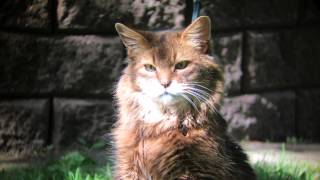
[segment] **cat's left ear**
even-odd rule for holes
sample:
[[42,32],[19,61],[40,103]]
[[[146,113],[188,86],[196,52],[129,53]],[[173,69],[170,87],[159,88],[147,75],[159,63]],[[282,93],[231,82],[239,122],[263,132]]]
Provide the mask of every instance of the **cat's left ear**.
[[116,23],[115,26],[116,30],[118,33],[123,43],[126,47],[128,51],[129,54],[142,52],[141,51],[149,48],[149,43],[148,45],[147,41],[143,35],[136,31],[120,23]]
[[196,49],[203,53],[207,52],[210,38],[211,30],[211,22],[209,17],[207,16],[200,16],[189,25],[182,33],[181,37],[184,42],[190,45]]

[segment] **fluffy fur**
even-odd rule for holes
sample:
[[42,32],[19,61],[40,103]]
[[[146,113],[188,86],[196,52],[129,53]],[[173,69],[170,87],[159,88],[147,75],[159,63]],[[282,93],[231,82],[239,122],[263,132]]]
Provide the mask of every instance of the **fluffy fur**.
[[115,179],[127,180],[204,179],[255,179],[254,172],[247,162],[247,158],[240,147],[231,140],[226,134],[226,123],[219,115],[216,110],[221,98],[223,86],[223,77],[216,63],[207,53],[211,30],[210,19],[204,16],[197,19],[183,31],[151,32],[139,31],[131,29],[122,24],[117,23],[116,28],[122,40],[128,51],[128,64],[119,80],[115,94],[118,108],[118,119],[113,131],[116,153]]

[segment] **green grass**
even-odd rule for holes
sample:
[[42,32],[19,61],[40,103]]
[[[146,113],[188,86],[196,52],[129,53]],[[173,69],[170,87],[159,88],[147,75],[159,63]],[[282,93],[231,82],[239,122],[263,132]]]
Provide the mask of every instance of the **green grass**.
[[263,162],[259,162],[253,165],[256,173],[259,180],[312,180],[320,180],[320,166],[316,167],[309,164],[301,163],[295,162],[297,163],[291,164],[288,162],[285,163],[281,162],[274,164],[268,164]]
[[12,169],[5,171],[0,172],[0,179],[3,180],[111,180],[111,168],[109,164],[104,167],[97,167],[97,163],[87,156],[78,152],[72,152],[62,157],[58,160],[52,161],[46,164],[41,166],[37,166],[30,168]]
[[[46,165],[29,168],[16,169],[12,169],[5,171],[0,172],[0,179],[3,180],[111,180],[111,168],[109,164],[104,167],[98,167],[95,161],[94,161],[87,156],[78,152],[74,152],[66,155],[57,160],[49,162]],[[293,163],[285,159],[285,155],[278,162],[274,164],[270,164],[262,162],[259,162],[253,165],[259,179],[264,180],[315,180],[320,179],[320,166],[313,166],[303,163]]]
[[316,165],[312,165],[305,162],[298,161],[294,161],[287,156],[285,148],[285,144],[282,144],[281,153],[278,161],[273,163],[268,163],[265,161],[261,161],[254,164],[253,165],[255,171],[259,180],[313,180],[320,180],[320,164]]

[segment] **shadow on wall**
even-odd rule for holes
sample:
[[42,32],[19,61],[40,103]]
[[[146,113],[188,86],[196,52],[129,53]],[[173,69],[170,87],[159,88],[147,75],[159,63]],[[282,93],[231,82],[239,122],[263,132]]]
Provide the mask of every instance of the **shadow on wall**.
[[222,111],[223,115],[227,120],[229,124],[229,132],[237,139],[263,140],[280,141],[286,141],[287,137],[295,137],[295,105],[294,94],[289,92],[284,92],[277,94],[258,94],[244,95],[240,97],[232,98],[233,99],[227,98],[225,99],[224,104]]

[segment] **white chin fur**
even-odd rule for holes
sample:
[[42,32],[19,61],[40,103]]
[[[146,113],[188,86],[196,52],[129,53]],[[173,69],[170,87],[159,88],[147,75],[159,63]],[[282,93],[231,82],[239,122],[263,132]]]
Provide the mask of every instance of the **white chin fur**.
[[[177,95],[183,92],[183,89],[181,85],[175,81],[172,81],[172,82],[169,87],[165,88],[160,84],[158,80],[149,80],[142,79],[138,80],[139,87],[141,87],[142,91],[142,93],[150,97],[151,98],[161,98],[162,95],[166,93],[173,95]],[[169,98],[168,97],[164,96],[164,99],[166,99],[166,102]],[[172,97],[173,99],[173,96]]]
[[156,102],[163,106],[173,106],[178,104],[181,100],[181,98],[179,96],[171,94],[167,94],[163,95],[159,97],[156,100],[155,98],[155,102]]
[[163,107],[167,106],[178,105],[177,103],[179,98],[175,99],[177,97],[173,97],[170,95],[166,95],[162,97],[157,100],[155,100],[142,94],[140,94],[138,98],[139,103],[142,108],[138,111],[139,115],[144,122],[144,123],[148,123],[152,124],[157,123],[163,121],[165,121],[166,126],[170,126],[175,123],[175,122],[177,118],[175,114],[167,114],[163,112]]
[[147,123],[156,123],[164,120],[165,119],[160,107],[158,103],[157,103],[151,98],[141,93],[138,98],[138,101],[141,107],[142,107],[139,112],[138,112],[143,121]]
[[182,92],[181,86],[176,82],[174,80],[168,88],[164,88],[157,80],[155,81],[149,81],[141,80],[139,81],[138,81],[140,88],[141,86],[142,92],[138,97],[139,104],[143,107],[141,111],[139,112],[141,117],[143,118],[144,122],[149,123],[154,123],[159,122],[164,120],[168,121],[168,117],[170,119],[172,119],[163,114],[162,109],[165,106],[173,106],[177,105],[180,101],[180,99],[178,95]]
[[159,97],[159,98],[162,103],[167,104],[173,101],[174,101],[174,97],[173,96],[169,94],[166,94]]

